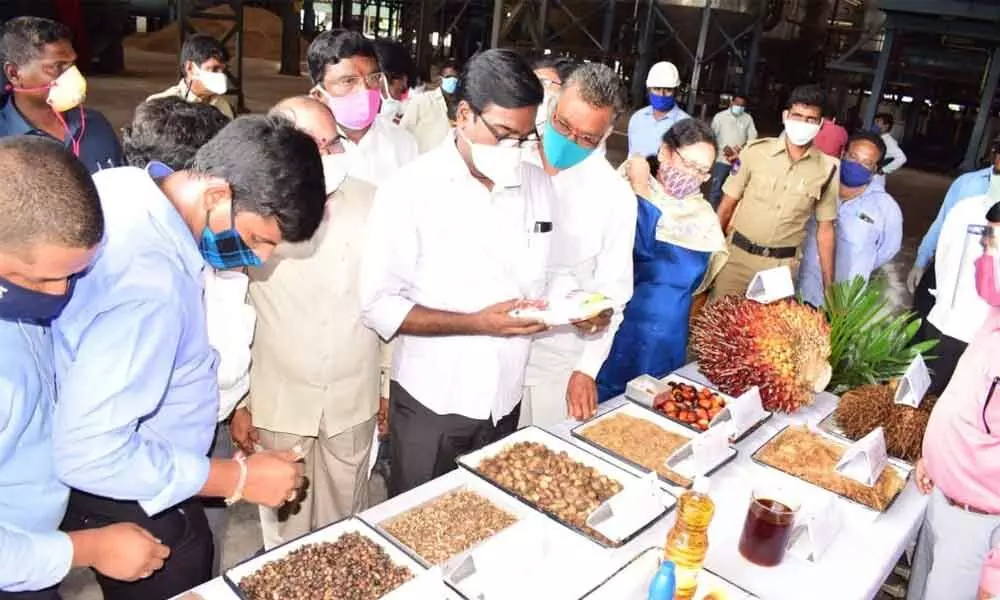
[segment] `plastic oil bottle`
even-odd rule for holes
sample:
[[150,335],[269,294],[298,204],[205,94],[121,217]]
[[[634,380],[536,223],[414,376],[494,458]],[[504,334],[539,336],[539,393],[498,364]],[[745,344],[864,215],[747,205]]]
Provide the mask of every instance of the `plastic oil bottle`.
[[708,529],[716,507],[708,495],[709,481],[704,476],[695,479],[692,489],[684,493],[678,501],[677,519],[666,540],[665,559],[674,562],[676,578],[675,600],[689,600],[693,598],[697,588],[698,578],[708,550]]

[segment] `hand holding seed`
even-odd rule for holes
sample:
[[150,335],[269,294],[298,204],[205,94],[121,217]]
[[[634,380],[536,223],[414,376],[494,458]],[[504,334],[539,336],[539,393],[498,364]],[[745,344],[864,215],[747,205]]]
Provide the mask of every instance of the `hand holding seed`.
[[243,495],[244,499],[255,504],[276,508],[295,497],[303,484],[303,465],[299,462],[302,458],[301,453],[297,448],[288,450],[256,452],[247,459],[247,477]]

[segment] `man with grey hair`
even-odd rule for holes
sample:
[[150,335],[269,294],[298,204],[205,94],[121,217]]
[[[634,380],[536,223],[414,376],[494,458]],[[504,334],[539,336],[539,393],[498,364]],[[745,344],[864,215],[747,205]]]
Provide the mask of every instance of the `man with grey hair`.
[[590,62],[574,70],[551,105],[541,131],[541,145],[531,158],[552,177],[557,196],[553,205],[553,233],[547,282],[550,305],[558,302],[574,289],[601,294],[609,298],[614,308],[564,326],[558,326],[534,337],[526,374],[521,423],[548,426],[570,417],[583,420],[595,414],[597,403],[596,377],[610,350],[624,307],[632,296],[632,251],[638,205],[629,186],[604,157],[604,146],[617,117],[625,110],[626,100],[622,84],[610,66]]

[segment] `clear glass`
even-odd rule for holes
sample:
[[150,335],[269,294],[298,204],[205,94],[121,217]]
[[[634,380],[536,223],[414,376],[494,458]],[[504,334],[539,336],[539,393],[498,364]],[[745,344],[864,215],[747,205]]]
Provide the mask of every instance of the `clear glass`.
[[771,567],[781,563],[799,510],[799,503],[789,498],[789,495],[778,488],[765,487],[753,490],[746,519],[739,543],[739,551],[744,558],[760,566]]

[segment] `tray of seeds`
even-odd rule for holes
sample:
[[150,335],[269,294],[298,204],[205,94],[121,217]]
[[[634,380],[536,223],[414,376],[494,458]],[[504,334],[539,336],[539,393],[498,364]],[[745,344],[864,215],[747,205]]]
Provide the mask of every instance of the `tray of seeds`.
[[341,598],[355,600],[375,600],[384,597],[426,572],[426,568],[358,518],[351,517],[286,543],[237,565],[224,573],[224,580],[242,600],[312,600],[324,598]]
[[754,462],[779,471],[831,492],[869,509],[879,512],[887,511],[904,488],[910,472],[890,462],[880,476],[875,485],[870,487],[837,473],[836,466],[850,445],[801,425],[789,425],[780,431],[757,450],[752,456]]
[[[662,481],[683,487],[689,487],[693,484],[695,462],[691,459],[683,460],[673,469],[666,467],[665,462],[670,456],[697,435],[688,428],[643,407],[632,403],[625,403],[619,407],[597,416],[577,426],[571,430],[573,436],[643,473],[655,471]],[[703,474],[711,475],[732,461],[737,455],[737,450],[731,447],[728,456]]]
[[626,543],[655,523],[673,507],[677,499],[659,489],[650,491],[656,494],[656,503],[646,502],[631,515],[629,530],[613,541],[590,526],[599,513],[604,518],[618,514],[606,509],[627,486],[635,490],[640,483],[637,476],[548,432],[536,427],[526,427],[499,441],[459,458],[459,465],[591,540],[605,547],[617,547]]
[[428,566],[439,565],[496,535],[518,522],[521,517],[516,513],[530,510],[520,504],[515,512],[509,508],[512,498],[502,505],[470,485],[462,485],[405,510],[401,513],[377,523],[376,529],[393,539],[417,559]]

